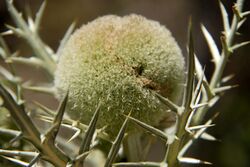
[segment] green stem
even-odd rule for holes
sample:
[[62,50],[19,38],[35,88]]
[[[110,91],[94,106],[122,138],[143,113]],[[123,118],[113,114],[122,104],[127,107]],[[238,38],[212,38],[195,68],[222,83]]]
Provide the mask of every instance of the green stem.
[[[231,46],[232,46],[235,35],[237,31],[237,27],[240,20],[239,19],[235,14],[233,18],[233,19],[230,31],[228,34],[228,37],[226,37],[226,42],[227,48],[224,49],[228,49],[226,51],[224,50],[221,55],[221,58],[218,64],[218,66],[216,66],[215,70],[210,83],[210,88],[213,89],[220,85],[221,80],[222,76],[223,73],[226,65],[231,54],[230,50],[229,52]],[[245,0],[238,0],[237,3],[237,10],[241,13],[244,1]]]
[[[230,30],[225,34],[228,34],[228,36],[225,36],[225,45],[226,45],[221,54],[221,57],[219,61],[217,66],[216,66],[209,85],[211,90],[213,91],[213,89],[219,87],[221,82],[222,76],[224,72],[225,68],[229,58],[231,55],[230,48],[232,47],[236,32],[237,32],[237,27],[240,20],[239,19],[236,15],[235,13],[234,15]],[[193,123],[195,125],[200,124],[207,112],[209,108],[208,107],[204,107],[204,108],[199,109],[195,115],[194,114]],[[236,4],[238,12],[241,14],[244,1],[245,0],[238,0]],[[206,98],[204,97],[202,97],[201,102],[206,102]]]
[[180,151],[182,147],[184,142],[185,142],[185,135],[187,134],[185,129],[186,125],[186,123],[188,119],[190,113],[190,109],[185,109],[182,115],[180,117],[179,115],[179,120],[177,126],[177,131],[176,136],[178,139],[173,142],[169,147],[167,159],[167,163],[169,167],[175,167],[179,166],[178,157],[179,151]]
[[69,160],[67,156],[62,153],[54,144],[43,144],[42,142],[41,135],[39,131],[25,111],[24,106],[20,105],[18,105],[12,97],[4,87],[0,84],[0,95],[3,97],[4,101],[4,106],[8,109],[10,113],[12,118],[14,119],[16,124],[18,125],[22,132],[23,136],[26,140],[30,142],[42,153],[42,157],[41,158],[50,162],[57,167],[67,166],[66,165],[68,161]]

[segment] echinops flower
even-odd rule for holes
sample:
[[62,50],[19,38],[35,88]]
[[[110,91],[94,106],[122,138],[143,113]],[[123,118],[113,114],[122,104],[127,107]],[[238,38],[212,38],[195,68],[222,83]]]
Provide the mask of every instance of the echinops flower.
[[[65,93],[69,90],[69,98],[67,106],[68,113],[74,120],[78,120],[85,124],[89,123],[99,103],[101,102],[100,115],[98,122],[98,127],[106,127],[106,132],[112,136],[119,131],[120,127],[124,120],[123,114],[127,114],[131,112],[133,117],[152,126],[159,126],[159,123],[168,116],[167,107],[155,96],[154,91],[174,101],[180,96],[180,86],[184,77],[184,60],[180,49],[169,30],[155,21],[149,20],[142,16],[134,14],[122,17],[111,15],[101,17],[83,26],[74,32],[61,52],[55,75],[55,85],[57,92],[57,98],[62,98]],[[129,127],[129,131],[134,131],[137,128]]]

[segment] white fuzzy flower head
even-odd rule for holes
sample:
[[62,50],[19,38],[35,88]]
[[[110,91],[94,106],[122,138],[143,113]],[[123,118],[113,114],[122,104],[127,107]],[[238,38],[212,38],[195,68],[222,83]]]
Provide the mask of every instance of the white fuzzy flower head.
[[[131,110],[132,116],[152,126],[158,126],[161,120],[167,116],[167,107],[155,96],[153,92],[157,92],[164,96],[174,100],[180,96],[179,85],[182,83],[184,74],[184,60],[180,49],[169,30],[155,21],[150,20],[138,15],[132,15],[121,17],[109,15],[97,19],[83,26],[74,33],[67,43],[60,56],[55,77],[55,86],[57,90],[57,96],[60,100],[69,89],[68,114],[74,119],[82,122],[88,124],[101,100],[100,115],[98,122],[98,127],[107,126],[106,130],[111,135],[116,134],[124,120],[123,114],[128,114]],[[132,132],[137,128],[129,127]]]

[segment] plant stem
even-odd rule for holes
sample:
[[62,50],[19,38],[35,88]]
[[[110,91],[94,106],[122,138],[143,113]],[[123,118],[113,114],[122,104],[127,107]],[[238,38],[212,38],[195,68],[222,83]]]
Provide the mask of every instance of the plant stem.
[[177,131],[176,135],[177,139],[170,145],[169,146],[169,151],[167,159],[168,166],[171,167],[175,167],[179,165],[178,158],[179,151],[180,151],[183,145],[183,143],[185,140],[185,135],[187,134],[185,129],[187,120],[189,116],[189,112],[184,110],[183,115],[179,116],[179,119],[177,127]]
[[0,93],[2,97],[3,97],[5,102],[4,105],[9,111],[16,124],[18,125],[22,132],[24,138],[30,142],[42,153],[42,157],[41,158],[50,162],[57,167],[59,167],[66,166],[68,159],[68,157],[63,154],[54,144],[50,143],[43,143],[41,138],[41,134],[25,111],[24,106],[20,105],[18,105],[12,97],[4,87],[0,84]]
[[[213,89],[220,85],[220,83],[222,76],[223,73],[229,57],[230,57],[231,53],[229,50],[233,43],[234,38],[237,31],[237,27],[240,20],[239,19],[236,15],[237,14],[234,14],[232,23],[231,27],[230,32],[226,32],[228,33],[228,37],[226,37],[226,39],[227,51],[223,50],[221,56],[221,58],[218,64],[218,66],[216,66],[215,70],[210,83],[210,88]],[[243,6],[244,0],[238,0],[236,4],[238,12],[240,13],[242,12],[242,8]]]
[[[237,27],[239,23],[240,19],[234,14],[231,26],[228,33],[227,31],[225,34],[229,34],[224,37],[222,37],[222,43],[224,39],[225,41],[225,45],[222,52],[221,53],[221,57],[219,61],[217,67],[216,65],[215,70],[212,76],[209,86],[212,91],[216,88],[220,86],[221,80],[228,60],[232,53],[230,50],[231,46],[232,48],[234,38],[237,31]],[[199,109],[195,115],[194,114],[193,123],[194,125],[198,125],[203,119],[207,112],[209,108],[208,107],[204,107],[204,108]],[[238,0],[235,6],[237,7],[237,10],[240,14],[242,11],[244,0]],[[205,102],[207,100],[203,97],[202,96],[201,102]]]

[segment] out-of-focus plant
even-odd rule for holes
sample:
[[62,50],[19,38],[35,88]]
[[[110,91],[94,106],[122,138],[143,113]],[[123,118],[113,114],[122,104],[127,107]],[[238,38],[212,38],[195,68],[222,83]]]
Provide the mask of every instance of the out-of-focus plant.
[[[234,39],[250,11],[243,12],[242,9],[244,0],[238,0],[232,9],[234,14],[231,22],[228,18],[227,11],[221,2],[219,2],[224,27],[221,37],[222,49],[218,48],[208,30],[202,24],[201,28],[210,50],[214,66],[214,70],[210,82],[205,75],[204,69],[195,54],[192,35],[192,25],[190,20],[188,35],[188,49],[186,78],[184,84],[181,79],[183,64],[180,52],[169,32],[157,23],[146,19],[140,16],[128,16],[123,18],[113,16],[106,17],[93,22],[79,30],[71,36],[74,30],[75,22],[70,26],[56,51],[51,50],[40,38],[38,32],[46,2],[43,3],[34,20],[29,15],[26,21],[13,5],[12,0],[5,0],[16,27],[6,25],[9,30],[0,34],[0,54],[5,66],[0,66],[0,76],[1,80],[0,89],[1,101],[0,116],[0,135],[6,137],[5,141],[1,141],[0,156],[8,161],[10,165],[15,164],[19,166],[55,166],[59,167],[68,166],[88,166],[92,167],[106,166],[155,166],[161,167],[166,166],[173,167],[178,166],[182,163],[197,164],[212,164],[186,155],[187,150],[191,149],[194,142],[199,139],[213,141],[217,139],[205,131],[214,125],[213,120],[217,117],[218,111],[209,119],[205,120],[206,113],[211,109],[227,90],[236,86],[226,84],[232,76],[224,77],[223,73],[229,58],[235,50],[248,44],[250,42],[234,43]],[[51,78],[48,82],[51,87],[32,86],[16,74],[15,62],[43,69]],[[36,92],[47,93],[60,98],[61,102],[56,112],[37,102],[31,110],[27,105],[22,93],[25,89]],[[21,57],[10,51],[4,39],[5,35],[15,35],[26,40],[34,52],[34,56],[27,58]],[[146,156],[154,139],[161,139],[165,144],[166,150],[162,162],[147,162]],[[183,95],[180,103],[164,91],[174,89],[174,86],[183,88]],[[70,139],[58,134],[61,126],[74,133]],[[51,128],[42,130],[34,121],[34,115]],[[24,145],[15,148],[13,143],[19,141],[26,141]],[[133,135],[128,135],[132,128],[138,128]],[[171,117],[165,118],[163,112],[172,113]],[[94,56],[96,60],[89,65],[89,61],[94,61],[87,56]],[[89,88],[85,83],[95,82]],[[18,128],[12,125],[10,118],[14,121]],[[69,112],[72,117],[66,116],[65,111]],[[112,59],[101,60],[102,56]],[[165,49],[174,45],[175,49]],[[84,73],[84,78],[76,77]],[[60,62],[61,57],[67,64]],[[56,84],[51,83],[56,77]],[[78,49],[67,49],[74,46]],[[93,78],[106,74],[98,79]],[[123,66],[113,66],[118,63]],[[10,116],[5,116],[7,110]],[[100,84],[104,80],[106,85]],[[121,161],[125,157],[128,161]],[[159,120],[164,120],[160,125]],[[82,33],[84,36],[76,36]],[[133,95],[140,98],[132,98]],[[72,114],[72,111],[80,114]],[[157,117],[157,121],[151,122]],[[163,39],[170,39],[170,42]],[[174,59],[175,63],[171,63]],[[115,110],[119,110],[116,114]]]

